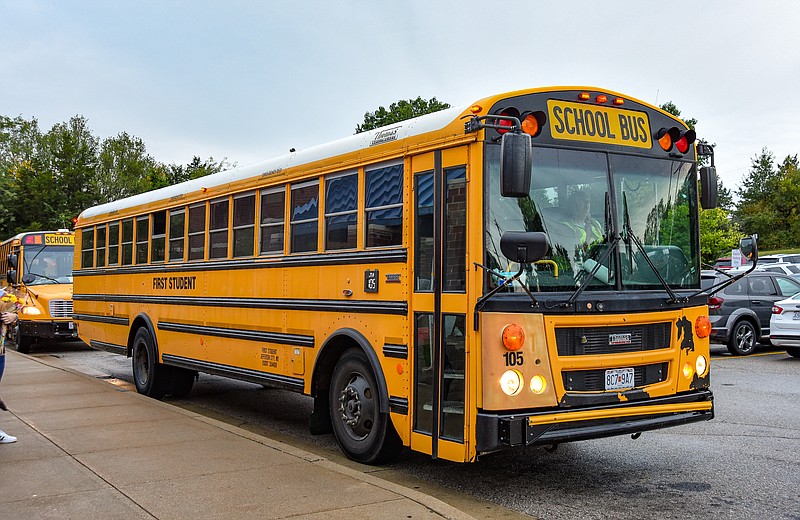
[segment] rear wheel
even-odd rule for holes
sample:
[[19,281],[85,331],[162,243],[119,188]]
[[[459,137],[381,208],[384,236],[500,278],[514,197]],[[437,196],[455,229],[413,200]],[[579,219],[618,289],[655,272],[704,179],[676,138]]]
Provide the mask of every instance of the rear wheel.
[[800,358],[800,347],[786,347],[786,350],[789,355]]
[[380,413],[381,397],[376,379],[362,350],[352,349],[344,353],[335,368],[331,381],[329,399],[330,413],[334,434],[343,452],[350,458],[361,463],[370,464],[385,462],[397,456],[402,449],[402,442],[395,430],[388,414]]
[[132,364],[134,380],[138,392],[155,399],[162,399],[169,389],[171,380],[169,368],[157,362],[157,356],[153,340],[146,328],[142,327],[137,332],[134,338],[132,353]]
[[734,355],[747,355],[752,354],[755,350],[757,342],[757,334],[755,328],[752,323],[747,320],[739,320],[734,326],[728,342],[728,350]]

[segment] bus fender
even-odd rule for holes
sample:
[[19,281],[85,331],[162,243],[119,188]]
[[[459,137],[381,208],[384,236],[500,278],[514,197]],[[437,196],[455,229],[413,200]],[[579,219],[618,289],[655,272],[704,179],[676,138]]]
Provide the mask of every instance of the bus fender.
[[[342,328],[333,332],[324,342],[317,357],[318,365],[325,364],[327,358],[334,363],[329,367],[331,374],[336,362],[343,351],[342,340],[346,338],[351,340],[358,344],[367,357],[378,385],[381,397],[379,412],[389,415],[388,390],[385,377],[378,356],[368,340],[359,331],[349,328]],[[315,366],[311,389],[320,384],[320,371]],[[316,393],[323,392],[327,394],[327,388],[318,389]],[[330,374],[323,378],[329,382]]]
[[155,328],[151,320],[148,315],[144,313],[140,313],[133,320],[131,328],[129,332],[127,348],[127,357],[132,357],[132,347],[135,334],[138,329],[143,326],[147,329],[152,339],[155,352],[155,359],[160,360],[157,336],[155,332]]

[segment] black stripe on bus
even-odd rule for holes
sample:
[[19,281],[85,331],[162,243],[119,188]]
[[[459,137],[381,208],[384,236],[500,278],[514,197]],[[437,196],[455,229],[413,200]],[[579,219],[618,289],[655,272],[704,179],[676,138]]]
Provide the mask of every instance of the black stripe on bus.
[[408,310],[408,303],[404,301],[346,300],[291,299],[275,298],[206,297],[175,296],[169,295],[155,296],[133,295],[98,294],[73,294],[73,301],[130,303],[149,304],[160,304],[186,306],[227,307],[284,310],[299,310],[321,312],[346,312],[376,314],[407,315]]
[[408,415],[408,399],[394,396],[389,396],[389,402],[390,412],[404,415]]
[[158,322],[158,330],[215,336],[236,339],[240,339],[305,347],[314,347],[314,337],[305,335],[270,332],[255,330],[239,329],[193,325],[170,322]]
[[129,319],[127,318],[107,316],[100,315],[80,314],[73,314],[72,317],[73,320],[77,320],[91,322],[95,322],[111,324],[129,326]]
[[148,274],[183,271],[206,271],[294,267],[389,263],[405,263],[407,259],[407,249],[397,249],[395,250],[386,250],[340,253],[335,253],[282,257],[262,257],[232,260],[186,262],[123,266],[116,265],[103,268],[81,269],[73,272],[74,277],[82,276]]
[[304,379],[297,378],[226,365],[166,354],[162,354],[162,359],[165,364],[206,373],[222,376],[289,390],[302,393],[304,390]]
[[128,350],[126,346],[113,344],[94,340],[90,340],[89,346],[97,350],[107,351],[116,354],[127,355]]
[[383,356],[388,357],[407,359],[408,357],[408,349],[407,345],[393,344],[383,344]]

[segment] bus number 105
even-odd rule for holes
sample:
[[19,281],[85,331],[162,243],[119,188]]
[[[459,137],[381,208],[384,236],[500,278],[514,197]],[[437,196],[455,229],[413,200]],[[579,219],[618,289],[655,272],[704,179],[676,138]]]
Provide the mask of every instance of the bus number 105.
[[507,352],[503,354],[505,358],[505,362],[506,366],[519,366],[523,365],[524,361],[522,352]]

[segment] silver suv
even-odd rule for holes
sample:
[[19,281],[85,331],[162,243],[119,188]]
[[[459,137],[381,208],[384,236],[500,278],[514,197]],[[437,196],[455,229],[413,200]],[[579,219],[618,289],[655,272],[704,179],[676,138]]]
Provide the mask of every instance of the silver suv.
[[[729,351],[735,355],[748,355],[754,352],[758,342],[769,338],[771,310],[774,302],[790,297],[800,291],[800,281],[788,276],[773,272],[755,271],[708,298],[709,316],[712,323],[711,340],[726,343]],[[726,275],[712,271],[703,271],[701,278],[703,288],[706,289],[728,277]]]

